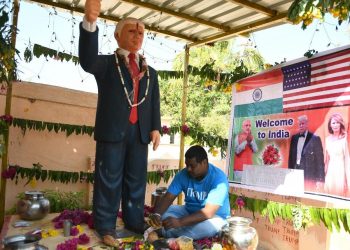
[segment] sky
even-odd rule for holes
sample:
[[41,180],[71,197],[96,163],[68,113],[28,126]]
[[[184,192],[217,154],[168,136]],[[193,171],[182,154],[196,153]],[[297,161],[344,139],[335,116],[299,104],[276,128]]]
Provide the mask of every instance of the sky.
[[[23,58],[23,51],[30,45],[37,44],[68,53],[77,55],[78,50],[79,25],[82,15],[72,15],[65,11],[56,10],[52,7],[44,8],[37,4],[21,1],[18,25],[18,31],[16,47],[21,53],[18,62],[19,78],[23,81],[42,83],[95,93],[97,89],[94,77],[82,70],[80,66],[70,62],[61,62],[50,58],[46,59],[42,57],[38,58],[34,57],[31,62],[26,63]],[[313,22],[306,30],[302,30],[300,25],[283,25],[252,33],[247,37],[240,37],[238,46],[233,49],[242,49],[246,46],[255,47],[269,64],[273,65],[277,62],[288,61],[303,57],[304,53],[312,49],[319,52],[350,44],[350,26],[347,22],[337,27],[337,20],[327,14],[325,23]],[[164,39],[159,35],[154,38],[154,34],[146,34],[142,49],[149,65],[158,70],[171,70],[173,61],[176,55],[184,50],[184,44],[171,39]],[[113,37],[114,23],[99,21],[98,25],[100,30],[99,35],[100,52],[104,54],[113,53],[117,45]]]

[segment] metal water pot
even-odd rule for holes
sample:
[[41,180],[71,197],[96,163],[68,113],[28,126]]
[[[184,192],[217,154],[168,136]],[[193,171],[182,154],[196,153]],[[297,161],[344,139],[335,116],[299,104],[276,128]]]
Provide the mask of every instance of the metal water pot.
[[19,234],[21,235],[16,235],[5,237],[2,241],[4,250],[35,250],[40,249],[39,242],[41,238],[40,235],[28,234]]
[[158,204],[161,199],[165,194],[167,192],[167,188],[165,187],[159,187],[155,189],[157,190],[156,191],[152,193],[151,202],[151,206],[154,207]]
[[24,199],[19,200],[17,204],[17,212],[21,219],[28,220],[36,220],[44,218],[49,212],[50,206],[49,200],[45,198],[42,192],[36,191],[27,191],[26,190]]
[[228,225],[224,226],[222,230],[222,244],[226,249],[231,250],[256,250],[258,243],[258,234],[255,228],[251,227],[252,220],[248,218],[242,217],[234,216],[227,219]]

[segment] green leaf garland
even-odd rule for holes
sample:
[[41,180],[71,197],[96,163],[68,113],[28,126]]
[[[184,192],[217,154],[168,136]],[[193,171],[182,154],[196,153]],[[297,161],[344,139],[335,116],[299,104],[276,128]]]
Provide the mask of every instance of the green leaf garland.
[[[64,60],[68,62],[68,61],[72,61],[75,65],[79,64],[79,58],[70,54],[66,54],[68,53],[58,51],[38,44],[34,44],[33,48],[33,52],[32,54],[38,58],[43,55],[45,58],[49,57],[62,62]],[[25,51],[25,59],[28,63],[29,62],[31,61],[33,56],[30,53],[30,49],[28,46]]]
[[[230,72],[219,72],[214,69],[214,62],[206,64],[200,68],[195,67],[190,65],[188,67],[188,73],[193,76],[199,76],[203,80],[209,80],[214,81],[218,83],[218,89],[224,89],[228,86],[233,84],[237,81],[241,79],[254,74],[255,72],[250,71],[243,63]],[[75,56],[46,47],[35,43],[32,50],[30,45],[25,49],[24,56],[26,62],[30,62],[34,56],[38,58],[42,56],[52,58],[56,60],[64,61],[71,61],[75,64],[79,64],[79,58]],[[158,75],[163,79],[176,79],[183,78],[183,71],[172,71],[162,70],[158,71]]]
[[[94,172],[82,172],[84,171],[77,172],[73,172],[53,170],[45,170],[40,163],[35,163],[32,168],[27,168],[16,165],[10,165],[9,168],[15,168],[16,172],[12,179],[14,179],[17,185],[19,178],[27,180],[26,185],[31,181],[35,179],[36,180],[56,182],[65,183],[63,184],[82,182],[90,183],[92,184],[94,180]],[[171,169],[173,170],[155,171],[151,171],[147,173],[147,184],[154,184],[158,185],[162,181],[166,183],[180,170],[178,169]]]
[[[280,218],[284,220],[289,220],[293,222],[294,228],[296,230],[314,225],[318,225],[321,221],[328,230],[332,232],[334,228],[339,232],[342,225],[346,232],[350,233],[350,209],[327,208],[307,206],[300,204],[291,204],[258,199],[230,194],[230,205],[231,209],[235,210],[243,208],[253,213],[253,216],[258,213],[263,217],[267,217],[272,225],[277,218]],[[244,201],[243,206],[239,206],[237,200],[241,199]]]
[[[42,131],[46,130],[50,132],[53,131],[57,133],[62,132],[66,133],[67,137],[73,134],[78,135],[82,135],[87,134],[90,136],[92,136],[94,132],[94,126],[79,125],[75,125],[59,123],[55,123],[42,121],[31,120],[18,118],[13,118],[11,125],[14,127],[20,127],[25,135],[26,129],[38,131]],[[212,148],[216,148],[220,149],[221,155],[223,158],[226,153],[228,142],[228,138],[223,138],[218,135],[203,132],[202,130],[194,127],[191,127],[185,135],[190,136],[192,140],[191,144],[198,144]],[[162,135],[166,134],[171,135],[182,132],[181,125],[174,125],[176,126],[169,127],[163,126],[162,130],[160,131]],[[165,130],[164,127],[166,127],[167,133],[164,133]]]

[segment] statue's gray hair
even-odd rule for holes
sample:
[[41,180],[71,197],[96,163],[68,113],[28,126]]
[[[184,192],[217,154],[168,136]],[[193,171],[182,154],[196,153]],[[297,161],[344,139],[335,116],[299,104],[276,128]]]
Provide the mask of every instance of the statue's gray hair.
[[119,37],[121,34],[122,28],[123,30],[124,25],[129,24],[137,24],[143,27],[144,28],[145,26],[142,21],[141,21],[138,19],[130,17],[127,17],[127,18],[120,20],[117,24],[115,30],[115,34],[118,34]]

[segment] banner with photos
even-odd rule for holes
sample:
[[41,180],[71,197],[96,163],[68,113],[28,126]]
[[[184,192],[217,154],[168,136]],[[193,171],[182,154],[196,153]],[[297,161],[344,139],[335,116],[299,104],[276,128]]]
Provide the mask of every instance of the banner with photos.
[[232,130],[229,148],[229,180],[240,183],[244,164],[251,165],[272,165],[277,168],[304,169],[304,184],[305,192],[310,192],[350,199],[350,179],[349,130],[350,78],[350,47],[330,51],[306,60],[299,60],[286,66],[264,72],[240,81],[233,93],[233,109]]

